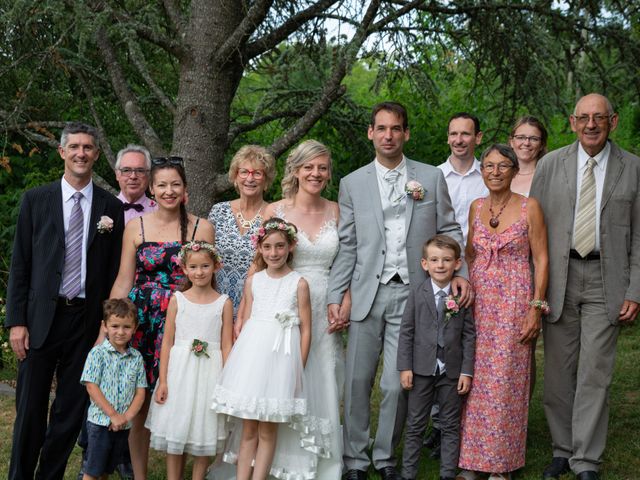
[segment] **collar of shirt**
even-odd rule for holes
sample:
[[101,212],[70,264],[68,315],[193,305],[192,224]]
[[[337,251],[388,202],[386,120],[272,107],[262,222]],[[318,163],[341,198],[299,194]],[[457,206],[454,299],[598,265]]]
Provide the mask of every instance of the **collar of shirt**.
[[123,203],[140,204],[144,206],[146,208],[152,206],[151,202],[153,202],[144,194],[134,201],[130,202],[129,202],[121,191],[118,195],[117,198]]
[[603,174],[605,173],[606,169],[607,162],[611,149],[609,140],[604,147],[596,156],[592,157],[587,153],[579,142],[578,143],[577,167],[579,171],[583,171],[586,167],[589,158],[594,158],[596,162],[596,166],[595,169],[597,169]]
[[431,278],[432,289],[433,287],[434,296],[436,296],[439,291],[442,290],[446,293],[447,297],[450,293],[450,283],[448,284],[443,288],[439,287]]
[[450,160],[452,158],[448,156],[448,158],[440,167],[442,170],[445,177],[446,177],[452,174],[463,177],[476,174],[481,175],[480,162],[475,157],[472,166],[468,171],[463,174],[461,174],[455,170]]
[[[63,176],[61,180],[61,185],[63,202],[68,202],[77,191],[74,187],[69,184]],[[93,187],[93,183],[91,180],[84,188],[79,191],[83,194],[84,199],[91,201],[92,197]]]
[[[383,179],[387,172],[392,170],[382,165],[377,159],[374,162],[376,170],[378,177]],[[406,157],[403,155],[401,162],[393,169],[400,173],[400,177],[406,177]]]
[[131,347],[127,345],[127,349],[123,352],[119,352],[111,343],[108,338],[105,338],[105,339],[101,345],[101,349],[102,348],[111,353],[116,353],[116,354],[128,356],[131,355]]

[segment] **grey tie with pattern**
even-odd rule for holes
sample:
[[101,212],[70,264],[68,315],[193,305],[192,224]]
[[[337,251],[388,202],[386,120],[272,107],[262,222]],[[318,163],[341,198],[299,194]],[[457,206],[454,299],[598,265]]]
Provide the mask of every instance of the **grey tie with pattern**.
[[69,220],[69,226],[65,238],[65,258],[63,274],[63,292],[66,298],[73,299],[79,294],[81,286],[81,275],[82,253],[84,219],[83,212],[80,202],[83,196],[81,192],[77,192],[72,196],[75,202],[72,208]]
[[444,348],[444,336],[445,314],[445,299],[447,295],[443,290],[439,290],[436,295],[437,299],[437,325],[438,329],[437,334],[437,343],[440,348]]
[[583,258],[594,250],[596,237],[596,191],[595,176],[593,170],[597,163],[595,159],[589,158],[586,169],[582,178],[577,215],[574,232],[574,239],[575,249]]
[[384,176],[385,181],[389,184],[390,188],[388,195],[389,202],[396,203],[402,198],[402,194],[399,190],[398,185],[398,180],[401,173],[396,170],[389,170]]

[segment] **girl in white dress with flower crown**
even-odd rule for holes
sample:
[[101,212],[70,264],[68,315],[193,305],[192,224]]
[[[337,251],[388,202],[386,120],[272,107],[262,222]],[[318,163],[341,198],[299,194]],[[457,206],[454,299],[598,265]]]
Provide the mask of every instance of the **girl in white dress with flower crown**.
[[174,293],[169,302],[160,357],[159,378],[145,426],[151,431],[151,447],[167,453],[167,479],[176,480],[183,478],[184,456],[188,453],[194,456],[192,479],[203,479],[211,457],[221,450],[225,437],[224,416],[218,415],[209,408],[210,400],[223,364],[231,350],[233,326],[233,309],[231,299],[215,290],[215,272],[220,266],[219,256],[212,244],[200,241],[193,241],[184,245],[179,252],[180,263],[188,279],[185,291]]
[[305,393],[308,405],[308,412],[299,431],[281,427],[272,470],[279,472],[289,472],[288,478],[327,480],[340,480],[342,473],[342,433],[340,423],[340,400],[342,392],[344,363],[342,341],[340,335],[334,332],[348,325],[350,306],[350,296],[346,295],[342,307],[340,324],[329,325],[327,311],[327,287],[329,271],[339,246],[337,223],[339,213],[337,203],[324,199],[321,195],[331,177],[331,158],[329,148],[316,140],[307,140],[293,149],[287,160],[282,185],[284,199],[267,207],[265,215],[273,214],[295,224],[298,228],[298,242],[292,267],[308,281],[310,287],[312,315],[312,340],[308,359],[304,374]]
[[272,471],[271,466],[277,442],[279,424],[297,425],[306,414],[307,407],[303,391],[303,372],[309,351],[311,336],[311,312],[308,283],[290,267],[296,240],[296,226],[277,218],[271,218],[263,223],[256,237],[256,273],[245,282],[241,315],[248,315],[248,319],[243,321],[243,328],[232,350],[214,392],[212,408],[219,413],[225,413],[242,420],[242,430],[237,457],[236,479],[240,480],[265,479]]

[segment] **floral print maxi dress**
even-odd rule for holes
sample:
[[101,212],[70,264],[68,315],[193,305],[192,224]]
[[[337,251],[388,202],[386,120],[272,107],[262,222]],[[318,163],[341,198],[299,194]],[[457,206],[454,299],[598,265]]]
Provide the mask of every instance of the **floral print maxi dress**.
[[[159,361],[166,314],[171,294],[184,282],[184,274],[178,259],[178,254],[182,245],[181,241],[165,242],[155,242],[145,241],[143,221],[140,216],[142,241],[137,249],[136,256],[136,274],[134,286],[128,296],[137,307],[139,324],[130,344],[139,351],[143,357],[149,388],[153,390],[159,374]],[[197,229],[197,222],[193,234]]]
[[520,219],[501,233],[491,233],[480,220],[480,213],[484,199],[479,200],[474,221],[474,239],[475,258],[471,271],[471,283],[477,295],[474,305],[474,313],[477,337],[473,384],[462,415],[461,434],[460,467],[467,470],[501,473],[513,471],[524,466],[527,429],[530,374],[531,344],[522,344],[517,341],[528,310],[531,297],[530,247],[528,237],[526,198],[522,202]]

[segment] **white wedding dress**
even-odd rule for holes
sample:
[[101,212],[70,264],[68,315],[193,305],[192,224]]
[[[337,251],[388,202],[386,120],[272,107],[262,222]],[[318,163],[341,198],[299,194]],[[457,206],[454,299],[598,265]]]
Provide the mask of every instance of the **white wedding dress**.
[[[340,480],[342,473],[342,432],[340,422],[340,402],[344,381],[344,361],[341,334],[328,334],[327,295],[329,271],[338,250],[339,242],[336,219],[327,219],[317,234],[315,239],[310,239],[303,230],[299,230],[297,244],[294,254],[292,267],[306,279],[310,287],[312,314],[312,337],[311,346],[304,373],[303,386],[307,404],[308,415],[304,422],[305,434],[299,435],[297,441],[292,434],[292,429],[280,428],[272,472],[277,474],[277,464],[286,464],[294,455],[303,458],[311,452],[314,456],[311,461],[317,461],[317,472],[304,472],[304,479],[314,478],[322,480]],[[276,209],[276,216],[290,221],[281,207]]]

